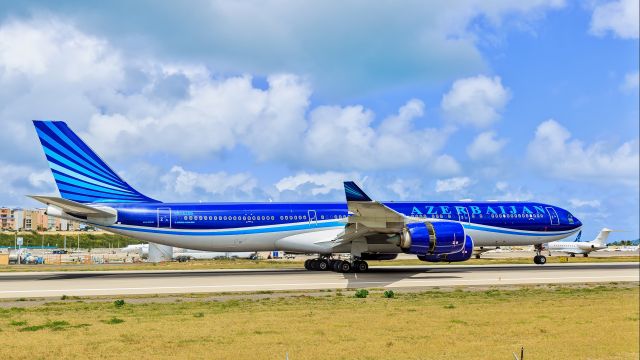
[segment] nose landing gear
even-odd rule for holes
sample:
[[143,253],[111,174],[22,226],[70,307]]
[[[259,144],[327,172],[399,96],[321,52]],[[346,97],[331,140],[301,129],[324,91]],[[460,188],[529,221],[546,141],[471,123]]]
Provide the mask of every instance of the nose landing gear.
[[537,244],[539,245],[535,245],[536,255],[537,256],[534,256],[533,260],[535,264],[542,265],[546,264],[547,260],[545,256],[541,254],[543,248],[541,244]]

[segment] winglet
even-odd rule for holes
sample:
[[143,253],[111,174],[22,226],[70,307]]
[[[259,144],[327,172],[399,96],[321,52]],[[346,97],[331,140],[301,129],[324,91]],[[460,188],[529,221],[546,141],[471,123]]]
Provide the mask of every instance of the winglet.
[[372,199],[352,181],[345,181],[344,184],[346,198],[347,202],[352,201],[372,201]]

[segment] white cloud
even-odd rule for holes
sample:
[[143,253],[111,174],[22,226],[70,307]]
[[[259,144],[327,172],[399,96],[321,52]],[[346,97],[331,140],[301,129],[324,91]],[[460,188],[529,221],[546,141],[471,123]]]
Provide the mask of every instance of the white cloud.
[[633,71],[626,74],[625,75],[624,80],[621,86],[622,91],[630,92],[639,88],[640,82],[640,72],[638,71]]
[[413,99],[400,108],[398,114],[385,118],[377,129],[371,126],[375,113],[360,106],[322,106],[313,110],[309,116],[310,124],[304,138],[306,157],[316,166],[328,169],[335,168],[346,168],[362,170],[389,169],[418,165],[427,172],[449,174],[457,172],[459,167],[456,161],[448,155],[437,154],[445,145],[453,130],[448,128],[441,129],[429,128],[418,128],[415,124],[415,119],[424,115],[424,105],[421,101]]
[[594,9],[591,21],[590,28],[591,33],[602,37],[611,31],[617,37],[629,39],[638,39],[640,31],[640,2],[637,0],[618,0],[599,4]]
[[468,177],[454,177],[447,179],[441,180],[437,180],[435,189],[437,193],[444,192],[457,192],[463,190],[472,184],[472,180]]
[[[483,71],[488,67],[477,44],[482,41],[487,27],[499,30],[502,23],[530,23],[538,21],[546,11],[565,5],[563,0],[488,1],[484,0],[379,2],[365,5],[360,1],[339,1],[303,2],[291,0],[245,1],[224,1],[217,0],[192,3],[173,2],[162,6],[131,6],[125,11],[108,3],[79,8],[75,5],[72,12],[79,26],[106,33],[134,53],[153,47],[150,52],[167,55],[171,58],[199,58],[221,73],[271,74],[285,70],[300,74],[309,74],[314,85],[325,97],[341,94],[383,89],[390,84],[394,86],[467,75]],[[40,2],[37,7],[52,8],[68,16],[69,5],[64,2]],[[21,2],[7,2],[8,9],[14,6],[25,12]],[[474,24],[479,18],[482,22],[482,28]],[[167,36],[167,28],[171,29],[171,36]]]
[[6,162],[0,158],[0,178],[2,182],[2,197],[0,198],[3,202],[0,206],[22,205],[26,199],[26,195],[58,195],[54,187],[52,177],[50,171],[38,171],[31,166],[23,165],[18,165]]
[[544,173],[553,177],[581,181],[602,181],[610,183],[624,183],[637,186],[640,160],[638,139],[626,142],[614,149],[610,149],[603,142],[598,142],[588,145],[577,139],[572,139],[569,131],[554,120],[550,119],[540,124],[537,129],[533,140],[529,143],[527,152],[529,161]]
[[304,188],[304,191],[310,192],[313,196],[322,195],[326,195],[333,191],[343,191],[344,187],[343,182],[346,181],[353,180],[357,181],[360,179],[360,175],[356,173],[346,173],[329,171],[322,173],[313,173],[301,172],[293,176],[286,177],[279,180],[275,185],[276,189],[280,192],[291,191],[299,191]]
[[528,201],[534,198],[534,195],[523,187],[519,186],[514,188],[508,182],[500,181],[495,184],[494,194],[490,201]]
[[498,154],[506,144],[507,140],[497,138],[497,135],[495,131],[487,131],[479,134],[467,148],[467,153],[470,158],[474,160],[486,160]]
[[573,198],[568,200],[572,207],[578,208],[583,207],[599,208],[601,204],[600,201],[596,200],[584,200]]
[[[449,175],[460,170],[454,157],[440,153],[454,129],[430,127],[420,120],[424,114],[424,105],[420,100],[412,99],[374,127],[375,113],[359,105],[310,107],[311,86],[304,78],[291,74],[274,74],[266,78],[266,87],[256,87],[250,75],[216,77],[207,68],[197,65],[168,63],[146,58],[126,57],[105,40],[87,35],[58,20],[36,21],[12,21],[0,27],[0,42],[5,50],[0,57],[0,92],[7,95],[0,108],[0,118],[6,119],[6,132],[0,133],[0,150],[8,150],[20,144],[34,142],[33,130],[28,119],[49,118],[66,120],[100,154],[109,159],[124,158],[147,153],[177,155],[185,159],[203,158],[244,147],[259,161],[277,161],[293,167],[314,168],[321,171],[341,169],[366,170],[396,169],[416,165],[430,173]],[[28,147],[24,156],[40,159],[39,148]]]
[[416,199],[421,193],[420,189],[421,185],[420,181],[415,179],[409,180],[401,178],[397,178],[392,182],[387,185],[387,189],[391,190],[395,194],[402,200],[412,199]]
[[503,86],[499,77],[490,78],[483,75],[461,79],[454,82],[449,92],[443,96],[441,106],[446,116],[454,121],[464,125],[472,125],[478,127],[485,127],[500,119],[501,112],[511,97],[509,90]]
[[173,166],[169,172],[161,178],[167,189],[180,195],[193,194],[199,191],[214,195],[230,194],[232,196],[240,192],[246,194],[250,194],[257,186],[257,180],[253,178],[250,174],[243,173],[233,174],[227,174],[226,172],[206,173],[200,173],[186,170],[179,166]]

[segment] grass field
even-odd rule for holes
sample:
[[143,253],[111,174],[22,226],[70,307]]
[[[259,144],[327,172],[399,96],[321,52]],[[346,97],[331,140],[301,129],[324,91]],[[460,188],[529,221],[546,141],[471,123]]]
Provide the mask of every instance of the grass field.
[[[45,271],[98,271],[121,270],[194,270],[217,269],[263,269],[272,268],[276,269],[287,268],[303,268],[303,260],[256,260],[234,259],[222,259],[220,260],[203,260],[180,263],[176,262],[169,262],[156,264],[150,263],[78,265],[74,264],[60,265],[0,265],[0,272]],[[534,264],[530,258],[500,258],[498,259],[471,259],[467,261],[453,264],[458,265],[485,265],[508,264]],[[640,256],[612,256],[608,257],[592,257],[586,258],[580,257],[572,258],[564,257],[568,263],[619,262],[640,262]],[[439,265],[444,265],[448,263],[434,263],[424,262],[417,259],[406,260],[402,259],[390,261],[369,261],[370,266],[397,266],[418,265],[422,266]],[[563,257],[555,256],[547,258],[549,263],[563,263]]]
[[527,359],[639,359],[639,292],[638,285],[605,285],[526,287],[514,290],[494,289],[483,291],[439,290],[417,293],[400,293],[394,298],[383,298],[381,291],[372,290],[368,298],[355,298],[352,292],[327,292],[320,296],[298,296],[210,301],[187,296],[162,303],[161,297],[156,302],[131,304],[126,297],[122,306],[109,302],[84,302],[80,300],[68,300],[23,308],[0,309],[0,358],[144,358],[283,359],[288,352],[289,359],[508,359],[523,345]]

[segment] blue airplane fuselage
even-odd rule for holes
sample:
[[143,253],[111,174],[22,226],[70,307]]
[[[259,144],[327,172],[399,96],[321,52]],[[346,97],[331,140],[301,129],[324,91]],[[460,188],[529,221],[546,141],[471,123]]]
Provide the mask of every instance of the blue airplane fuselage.
[[[324,239],[329,240],[343,230],[349,215],[346,203],[325,203],[148,203],[108,204],[118,212],[116,224],[104,227],[110,231],[146,240],[204,250],[247,250],[252,251],[263,250],[316,251],[320,249],[312,245],[293,250],[286,241],[279,241],[288,237],[303,234],[312,240]],[[524,245],[538,244],[564,238],[576,233],[582,226],[581,222],[566,210],[555,206],[530,202],[382,202],[388,207],[417,221],[459,221],[473,239],[476,246]],[[372,247],[378,252],[401,252],[398,247],[385,243]],[[322,234],[320,238],[311,234]]]

